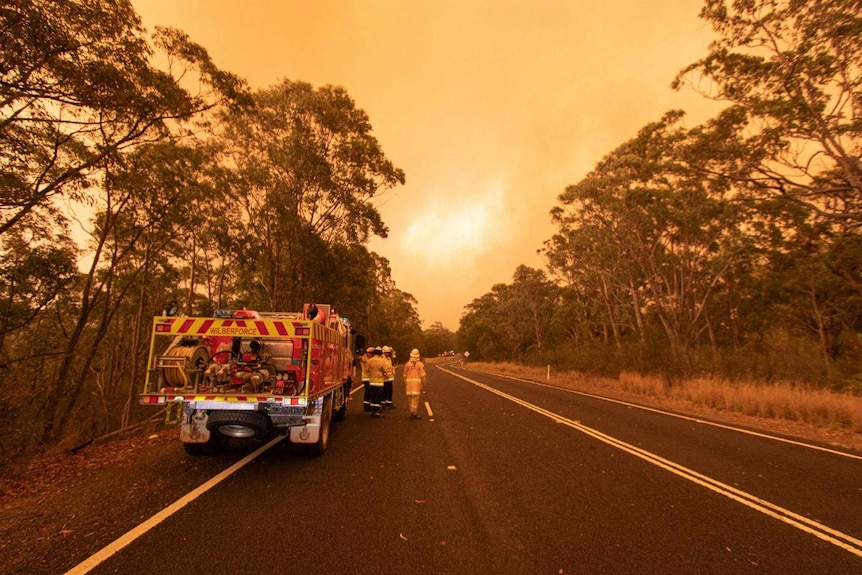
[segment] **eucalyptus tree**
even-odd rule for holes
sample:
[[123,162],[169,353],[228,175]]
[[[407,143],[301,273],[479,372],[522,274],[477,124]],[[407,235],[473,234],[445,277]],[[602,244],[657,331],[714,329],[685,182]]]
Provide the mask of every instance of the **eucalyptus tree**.
[[380,313],[376,314],[377,321],[372,321],[372,325],[378,328],[368,332],[372,340],[384,345],[388,345],[397,352],[397,358],[405,360],[411,349],[420,346],[422,339],[421,321],[418,312],[418,302],[413,295],[398,288],[394,288],[385,294],[381,294],[372,307]]
[[[862,297],[845,282],[830,272],[822,255],[795,252],[792,257],[774,258],[769,282],[763,284],[769,296],[768,306],[773,318],[773,325],[782,327],[780,331],[774,330],[772,334],[784,335],[789,350],[776,349],[772,355],[780,359],[781,364],[771,366],[771,377],[834,383],[843,379],[855,377],[860,359],[858,334],[862,326]],[[804,346],[820,353],[799,353],[795,348]],[[847,374],[841,364],[848,364],[849,359],[851,371]],[[801,362],[792,360],[792,353],[805,360]]]
[[56,298],[77,275],[73,263],[77,247],[67,238],[59,239],[52,244],[47,244],[38,240],[32,228],[44,225],[35,221],[29,228],[22,227],[8,233],[0,255],[0,333],[0,356],[5,358],[0,364],[8,367],[10,359],[5,344],[8,335],[29,325],[54,302]]
[[501,294],[506,288],[505,283],[492,286],[491,291],[475,299],[466,306],[459,323],[459,328],[456,334],[457,347],[469,352],[474,360],[494,361],[515,360],[518,353],[513,353],[507,346],[502,335],[500,326]]
[[[176,30],[157,28],[152,47],[129,0],[21,0],[0,6],[0,63],[0,227],[0,237],[20,223],[29,214],[56,217],[56,199],[85,200],[98,190],[96,186],[107,159],[131,145],[163,137],[170,121],[191,118],[224,97],[239,95],[243,84],[234,76],[216,69],[203,49]],[[199,77],[207,90],[193,95],[181,86],[172,73]],[[182,70],[160,70],[151,63],[157,54],[166,56]]]
[[751,173],[739,173],[753,185],[802,203],[823,215],[862,222],[862,126],[858,123],[862,109],[862,42],[862,3],[858,0],[755,0],[748,2],[708,0],[700,14],[720,36],[710,47],[708,55],[684,69],[675,81],[676,88],[687,84],[701,89],[707,96],[732,103],[728,115],[743,110],[737,125],[749,151],[745,168]]
[[77,274],[74,264],[76,248],[70,240],[55,240],[51,245],[42,241],[27,228],[44,224],[35,221],[32,226],[21,226],[7,233],[0,259],[0,376],[4,382],[4,392],[0,402],[3,416],[0,420],[0,456],[14,456],[22,446],[29,445],[40,431],[34,420],[34,392],[42,381],[49,380],[53,373],[45,366],[54,364],[60,359],[63,347],[62,332],[57,329],[53,313],[59,301],[69,299],[71,292],[68,286],[75,281]]
[[[228,102],[244,100],[244,84],[240,79],[215,67],[205,50],[179,31],[159,28],[150,40],[129,0],[22,0],[0,6],[0,133],[0,245],[9,251],[17,237],[31,237],[34,246],[62,245],[68,234],[69,208],[97,213],[95,226],[84,225],[95,239],[85,257],[90,266],[79,284],[73,285],[76,297],[63,298],[64,309],[57,319],[65,336],[60,362],[49,364],[45,401],[38,414],[42,442],[54,442],[80,394],[98,343],[102,340],[114,307],[130,288],[117,280],[135,247],[117,236],[137,233],[131,208],[147,200],[136,197],[140,187],[120,184],[115,175],[124,172],[125,156],[137,147],[169,137],[188,137],[191,120],[202,120],[204,113]],[[36,226],[39,221],[50,221],[54,225]],[[197,86],[195,93],[185,86]]]
[[387,345],[395,349],[399,357],[405,357],[413,347],[417,347],[422,339],[422,323],[419,319],[418,304],[414,296],[398,288],[393,279],[389,262],[386,258],[359,246],[350,250],[356,257],[352,259],[351,278],[357,278],[359,289],[339,290],[343,294],[350,294],[350,298],[343,300],[338,309],[351,320],[352,326],[365,336],[366,345],[379,346]]
[[456,337],[454,332],[447,328],[439,321],[435,321],[427,328],[422,331],[422,341],[420,351],[423,356],[432,357],[454,350],[456,346]]
[[[690,370],[691,353],[703,340],[716,345],[711,316],[712,304],[729,271],[741,261],[750,245],[741,226],[746,220],[745,203],[738,200],[737,193],[722,180],[711,181],[686,164],[689,154],[708,154],[700,145],[701,140],[680,125],[682,114],[671,111],[660,121],[647,126],[634,138],[609,154],[579,183],[569,186],[559,198],[561,205],[552,212],[560,231],[548,245],[549,263],[564,275],[583,277],[582,283],[596,287],[607,307],[613,301],[607,292],[607,286],[628,291],[631,304],[629,316],[643,323],[642,313],[659,322],[665,334],[674,363],[679,369]],[[573,249],[586,243],[588,250]]]
[[[521,307],[517,291],[514,284],[495,284],[491,289],[493,307],[482,310],[488,314],[487,320],[492,327],[490,333],[497,341],[497,345],[505,351],[507,360],[519,362],[524,360],[529,347],[535,344],[533,330],[525,309]],[[482,303],[487,303],[484,299]],[[469,311],[472,306],[468,306]]]
[[553,315],[554,308],[560,303],[559,294],[559,288],[549,279],[543,270],[528,267],[520,264],[515,270],[512,284],[514,304],[513,315],[523,321],[523,325],[531,332],[531,340],[540,356],[547,343],[551,319]]
[[599,335],[604,343],[611,343],[618,349],[622,348],[624,339],[628,333],[635,332],[641,342],[646,338],[642,309],[642,283],[636,265],[623,255],[609,228],[591,223],[585,211],[557,206],[551,212],[552,220],[558,227],[558,232],[546,242],[542,251],[547,260],[549,270],[565,285],[566,304],[572,317],[565,319],[558,310],[555,322],[575,341]]
[[742,285],[734,295],[741,294],[744,299],[738,316],[744,330],[769,343],[768,354],[775,358],[767,364],[766,378],[791,378],[813,382],[834,384],[855,377],[860,359],[858,335],[862,329],[861,303],[862,295],[856,286],[845,275],[836,273],[835,260],[853,258],[862,262],[862,253],[853,249],[855,244],[849,240],[859,235],[847,235],[846,226],[834,220],[815,217],[801,204],[776,200],[762,203],[760,212],[773,220],[770,227],[762,227],[760,257],[747,285]]
[[218,157],[213,146],[207,143],[190,141],[185,144],[166,141],[138,148],[124,157],[122,165],[106,180],[106,197],[129,198],[127,202],[109,202],[95,218],[91,243],[96,253],[108,252],[112,255],[99,263],[96,293],[102,295],[105,305],[110,309],[111,327],[117,333],[127,330],[131,335],[127,346],[114,344],[103,352],[109,356],[121,354],[121,363],[130,359],[129,372],[111,379],[127,386],[127,394],[121,423],[125,424],[131,421],[136,391],[145,361],[149,332],[149,317],[162,313],[168,302],[177,301],[186,314],[210,315],[217,304],[213,292],[213,268],[235,257],[221,243],[209,241],[206,223],[228,221],[231,205],[223,183],[224,171],[217,163]]
[[[317,294],[319,301],[331,302],[341,314],[350,320],[355,329],[364,332],[369,324],[369,314],[372,303],[383,294],[383,288],[389,283],[378,284],[378,278],[381,274],[378,266],[384,266],[384,270],[389,270],[388,262],[376,254],[368,250],[366,246],[358,244],[339,244],[330,249],[333,264],[329,270],[332,276],[327,282],[326,291]],[[383,276],[387,276],[390,271],[386,271]]]
[[556,285],[548,279],[544,271],[521,265],[516,268],[511,284],[495,284],[488,293],[468,304],[461,320],[458,334],[458,344],[480,359],[523,361],[529,352],[535,350],[540,356],[548,336],[554,309],[559,302],[559,291]]
[[[77,305],[63,313],[65,330],[68,335],[62,360],[57,367],[57,375],[46,394],[53,402],[44,407],[46,432],[61,434],[92,376],[102,372],[94,366],[124,364],[129,370],[120,378],[105,378],[109,386],[126,385],[123,424],[129,420],[148,335],[148,318],[164,309],[165,300],[186,300],[188,291],[178,295],[179,285],[164,286],[161,277],[170,276],[189,286],[194,286],[195,245],[193,240],[200,216],[219,202],[219,190],[211,176],[215,157],[207,145],[182,146],[166,141],[140,147],[116,158],[101,185],[103,201],[92,219],[87,247],[92,256],[77,285]],[[110,332],[121,337],[109,346],[103,346]]]
[[[711,98],[728,103],[728,107],[704,127],[704,136],[710,131],[713,154],[723,154],[728,161],[711,167],[691,162],[708,177],[719,176],[756,192],[760,197],[777,198],[800,206],[803,211],[793,215],[792,210],[772,205],[773,214],[784,211],[775,221],[785,221],[781,232],[794,242],[792,246],[776,238],[769,265],[789,287],[808,295],[794,299],[796,318],[813,318],[823,355],[828,361],[838,323],[853,326],[853,302],[862,291],[860,226],[862,222],[862,78],[862,3],[858,0],[753,0],[748,2],[707,0],[700,16],[719,34],[705,57],[682,70],[674,82],[675,88],[690,86]],[[829,294],[844,293],[844,312],[826,315],[822,302],[839,305]],[[831,273],[846,283],[844,290],[823,273]]]
[[[570,282],[560,288],[560,302],[554,309],[549,327],[552,340],[555,346],[562,349],[583,347],[595,339],[598,332],[604,335],[603,344],[609,344],[611,339],[604,307],[596,299],[587,286],[580,283]],[[619,349],[621,343],[614,342]]]
[[364,244],[373,235],[385,237],[388,233],[374,202],[384,191],[404,182],[404,174],[386,158],[375,137],[367,114],[358,108],[343,88],[330,86],[315,88],[307,83],[284,80],[277,85],[254,94],[255,108],[247,113],[226,115],[222,139],[226,147],[226,162],[236,170],[233,193],[240,199],[248,229],[248,253],[244,254],[250,298],[269,308],[294,308],[325,287],[319,267],[327,265],[324,248],[340,244]]
[[862,274],[855,258],[845,256],[857,253],[859,228],[862,223],[862,44],[862,2],[858,0],[753,0],[749,2],[708,0],[700,14],[720,36],[710,46],[707,56],[682,70],[674,82],[674,87],[691,86],[710,97],[730,104],[716,121],[727,138],[724,149],[734,149],[739,159],[720,174],[747,185],[764,194],[777,196],[801,204],[814,215],[835,222],[830,244],[820,251],[836,255],[827,265],[857,289],[862,288]]

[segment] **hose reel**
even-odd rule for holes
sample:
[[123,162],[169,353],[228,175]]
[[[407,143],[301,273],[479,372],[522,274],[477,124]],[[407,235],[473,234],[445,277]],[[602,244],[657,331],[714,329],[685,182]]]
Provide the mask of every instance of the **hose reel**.
[[162,370],[164,382],[174,388],[185,388],[190,387],[191,382],[188,371],[205,368],[209,360],[209,354],[206,348],[202,346],[171,346],[160,359],[159,363]]

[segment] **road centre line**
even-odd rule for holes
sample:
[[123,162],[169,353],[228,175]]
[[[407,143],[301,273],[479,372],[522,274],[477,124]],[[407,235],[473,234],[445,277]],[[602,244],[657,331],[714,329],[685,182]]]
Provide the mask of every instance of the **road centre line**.
[[659,409],[593,394],[587,392],[579,391],[499,373],[487,372],[492,375],[570,393],[655,413],[697,423],[784,443],[858,460],[862,460],[862,455],[853,454],[796,440],[790,439],[720,423],[666,411]]
[[284,440],[285,435],[279,435],[253,452],[168,506],[145,521],[124,534],[111,543],[77,565],[65,573],[65,575],[84,575],[149,531],[178,511],[253,460],[262,453]]
[[450,371],[444,370],[449,374],[547,417],[555,422],[563,424],[628,453],[690,481],[816,537],[839,547],[857,556],[862,558],[862,541],[844,533],[728,485],[633,445],[627,443],[582,424],[559,415],[487,385]]

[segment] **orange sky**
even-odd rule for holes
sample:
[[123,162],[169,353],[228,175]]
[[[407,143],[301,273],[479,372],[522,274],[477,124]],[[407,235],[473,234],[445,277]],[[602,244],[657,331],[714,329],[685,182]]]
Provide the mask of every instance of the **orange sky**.
[[209,51],[216,64],[247,79],[253,88],[267,87],[284,78],[344,86],[358,106],[367,112],[386,156],[406,172],[407,184],[381,197],[378,206],[390,231],[389,239],[372,241],[370,248],[390,260],[396,286],[416,297],[424,327],[438,320],[455,332],[465,305],[489,291],[495,283],[509,283],[518,264],[544,268],[544,261],[535,253],[555,231],[547,216],[565,186],[579,181],[601,158],[670,108],[687,109],[691,123],[702,121],[716,108],[692,92],[675,93],[668,87],[678,70],[704,55],[713,33],[697,15],[704,0],[361,0],[131,0],[148,30],[161,24],[181,29]]

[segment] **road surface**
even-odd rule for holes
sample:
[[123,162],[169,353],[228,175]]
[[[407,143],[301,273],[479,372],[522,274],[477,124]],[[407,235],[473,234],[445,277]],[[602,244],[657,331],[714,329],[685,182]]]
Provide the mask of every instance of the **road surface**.
[[380,420],[361,412],[362,391],[354,394],[347,420],[334,425],[328,453],[316,458],[295,454],[282,442],[252,454],[236,469],[68,573],[246,574],[592,574],[862,574],[862,455],[757,434],[537,384],[458,368],[431,366],[421,421],[408,421],[402,381],[396,381],[396,407]]

